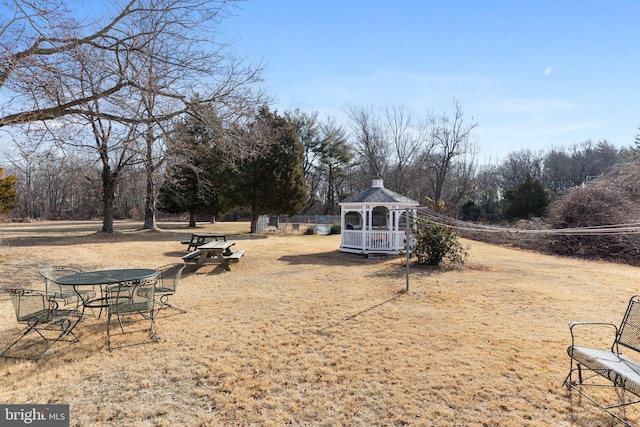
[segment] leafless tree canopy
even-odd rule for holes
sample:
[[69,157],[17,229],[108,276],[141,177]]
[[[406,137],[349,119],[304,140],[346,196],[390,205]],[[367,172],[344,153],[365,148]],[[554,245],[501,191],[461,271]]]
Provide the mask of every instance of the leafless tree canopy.
[[380,117],[373,108],[349,106],[347,112],[352,124],[352,143],[358,158],[358,173],[360,188],[364,188],[373,179],[380,177],[395,190],[421,201],[426,197],[437,201],[443,199],[456,203],[469,196],[476,167],[477,147],[472,138],[472,132],[478,123],[466,121],[460,103],[455,101],[453,117],[445,113],[439,116],[428,114],[422,123],[413,119],[412,112],[403,107],[395,106],[386,108]]
[[[168,107],[155,109],[153,120],[158,121],[186,111],[186,106],[197,90],[204,99],[219,102],[222,111],[228,108],[249,108],[255,98],[247,99],[249,84],[258,81],[261,66],[250,67],[225,50],[228,46],[215,40],[215,25],[228,11],[228,2],[209,0],[131,0],[126,3],[112,2],[113,15],[88,22],[78,20],[64,1],[56,0],[13,0],[7,4],[8,8],[0,19],[0,93],[9,100],[0,107],[0,127],[56,118],[71,115],[96,115],[95,110],[86,106],[95,99],[110,98],[113,102],[112,108],[100,112],[102,117],[122,122],[132,121],[139,123],[141,117],[130,117],[131,104],[122,105],[123,101],[137,92],[163,98]],[[87,82],[87,72],[99,77]],[[178,109],[172,100],[183,107]]]
[[[155,177],[162,164],[164,144],[171,120],[185,114],[198,114],[199,108],[193,108],[194,99],[215,109],[215,118],[230,127],[253,114],[257,105],[266,101],[258,86],[263,65],[249,65],[235,56],[226,44],[217,40],[217,25],[230,11],[231,1],[201,0],[132,0],[111,2],[97,18],[82,18],[65,2],[57,0],[12,0],[7,3],[8,10],[0,19],[0,117],[0,127],[21,126],[33,140],[57,144],[61,150],[72,148],[96,153],[102,168],[105,231],[112,230],[108,218],[112,216],[111,206],[120,176],[126,167],[140,163],[146,165],[147,195],[145,227],[155,228]],[[199,119],[205,121],[212,116],[203,114]]]

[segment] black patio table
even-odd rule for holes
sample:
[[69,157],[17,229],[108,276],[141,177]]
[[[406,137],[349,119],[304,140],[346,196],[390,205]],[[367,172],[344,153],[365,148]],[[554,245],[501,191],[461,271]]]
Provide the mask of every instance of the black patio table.
[[127,269],[115,269],[91,271],[77,273],[60,277],[54,281],[60,285],[67,286],[73,286],[74,292],[78,287],[87,286],[99,286],[101,291],[100,297],[83,301],[83,307],[94,308],[100,308],[101,311],[106,305],[106,297],[104,297],[103,287],[108,285],[120,283],[133,283],[152,278],[158,274],[157,269],[135,268],[129,268]]

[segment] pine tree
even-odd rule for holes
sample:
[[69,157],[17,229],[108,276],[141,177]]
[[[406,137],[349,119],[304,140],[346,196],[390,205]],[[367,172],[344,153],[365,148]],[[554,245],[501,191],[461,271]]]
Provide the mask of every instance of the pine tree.
[[260,154],[245,159],[239,169],[238,184],[236,188],[237,204],[248,209],[251,216],[251,231],[255,232],[259,217],[264,214],[276,214],[295,215],[303,208],[307,200],[307,190],[303,167],[304,157],[304,147],[300,141],[297,131],[289,120],[262,107],[255,121],[251,124],[247,137],[256,147],[261,147]]
[[217,216],[224,214],[231,206],[229,195],[231,191],[233,176],[231,167],[225,159],[221,148],[222,136],[221,131],[190,117],[177,127],[175,134],[177,140],[173,144],[170,154],[172,161],[167,168],[166,178],[159,191],[158,201],[160,210],[170,213],[189,213],[189,227],[195,227],[197,213],[205,213]]
[[16,184],[16,175],[10,175],[3,178],[4,170],[3,168],[0,168],[0,213],[7,213],[16,208],[17,208],[17,193],[15,188]]
[[517,184],[515,187],[506,189],[504,195],[504,217],[509,220],[516,219],[526,219],[532,217],[539,217],[543,216],[550,201],[549,192],[540,181],[527,174],[524,180]]

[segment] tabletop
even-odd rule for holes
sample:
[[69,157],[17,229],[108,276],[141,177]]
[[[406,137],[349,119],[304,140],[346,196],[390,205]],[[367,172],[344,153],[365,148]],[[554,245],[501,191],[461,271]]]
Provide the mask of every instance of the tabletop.
[[203,250],[225,250],[229,248],[234,245],[235,245],[235,242],[231,241],[212,241],[210,242],[209,242],[199,246],[198,249]]
[[202,238],[221,238],[226,240],[227,235],[223,234],[211,233],[205,233],[196,232],[192,233],[192,236]]
[[61,285],[71,285],[75,286],[90,285],[106,285],[125,282],[138,281],[153,277],[158,274],[158,270],[153,269],[130,268],[132,269],[116,269],[92,271],[77,273],[60,277],[54,281]]

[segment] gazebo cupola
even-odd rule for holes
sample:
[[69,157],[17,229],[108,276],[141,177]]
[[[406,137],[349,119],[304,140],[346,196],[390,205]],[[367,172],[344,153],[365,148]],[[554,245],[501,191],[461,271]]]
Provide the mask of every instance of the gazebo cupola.
[[409,209],[414,215],[419,203],[384,187],[382,179],[375,179],[370,189],[348,198],[339,203],[341,210],[341,242],[340,251],[345,252],[363,254],[399,254],[405,246],[406,217],[402,214]]

